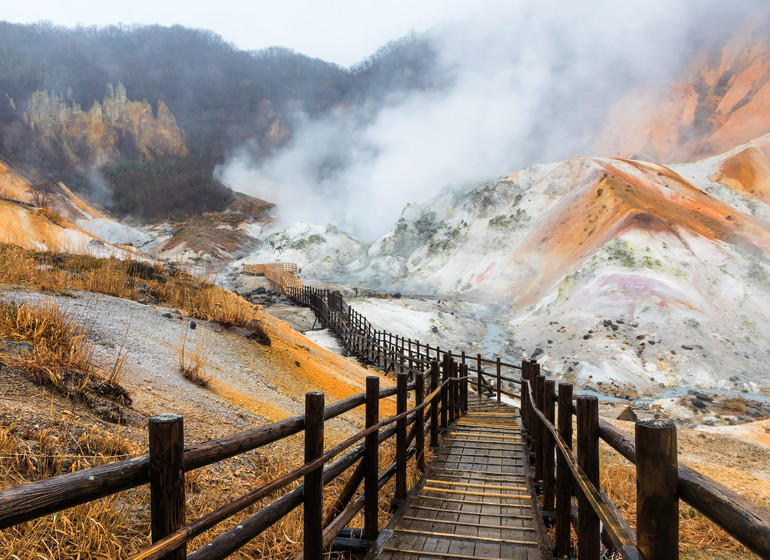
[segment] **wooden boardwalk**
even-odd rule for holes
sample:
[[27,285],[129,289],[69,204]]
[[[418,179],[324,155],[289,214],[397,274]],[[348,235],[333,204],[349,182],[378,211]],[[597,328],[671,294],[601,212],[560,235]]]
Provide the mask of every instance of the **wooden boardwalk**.
[[450,426],[436,456],[421,481],[401,506],[391,523],[381,532],[376,544],[365,560],[383,559],[392,560],[424,560],[440,558],[475,559],[535,559],[552,558],[539,511],[536,506],[527,449],[521,439],[518,409],[492,400],[469,395],[469,413]]

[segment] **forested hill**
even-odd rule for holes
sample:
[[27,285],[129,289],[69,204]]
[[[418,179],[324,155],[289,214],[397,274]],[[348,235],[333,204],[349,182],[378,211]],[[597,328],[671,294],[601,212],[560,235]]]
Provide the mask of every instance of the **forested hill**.
[[[104,199],[115,211],[151,218],[180,210],[186,214],[222,208],[231,196],[227,189],[212,179],[212,170],[232,150],[250,141],[256,156],[265,157],[290,139],[297,114],[314,119],[335,107],[375,106],[398,90],[430,87],[434,55],[426,41],[414,36],[390,43],[357,66],[347,69],[279,47],[253,52],[241,51],[212,32],[180,27],[144,26],[64,29],[50,24],[20,25],[0,21],[0,157],[39,181],[62,180],[76,189],[90,194],[109,193]],[[175,191],[175,197],[157,196],[164,191]]]

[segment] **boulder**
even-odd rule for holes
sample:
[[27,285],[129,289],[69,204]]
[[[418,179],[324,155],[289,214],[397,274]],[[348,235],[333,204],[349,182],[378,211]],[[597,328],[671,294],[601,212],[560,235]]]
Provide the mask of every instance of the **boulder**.
[[626,406],[623,410],[617,417],[618,420],[628,421],[633,422],[637,422],[638,418],[636,414],[630,406]]

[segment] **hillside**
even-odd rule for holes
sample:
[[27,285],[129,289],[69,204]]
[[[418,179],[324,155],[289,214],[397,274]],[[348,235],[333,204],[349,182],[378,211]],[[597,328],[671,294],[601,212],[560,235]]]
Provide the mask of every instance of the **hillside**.
[[770,131],[770,47],[767,36],[770,10],[766,5],[760,11],[751,14],[732,32],[723,44],[712,44],[696,52],[690,64],[689,73],[680,81],[666,84],[660,87],[636,88],[628,92],[609,109],[607,118],[590,148],[590,153],[628,157],[650,157],[663,162],[683,162],[724,152]]
[[[325,349],[243,299],[172,267],[150,266],[141,263],[21,249],[0,244],[0,447],[5,458],[0,476],[0,488],[7,489],[28,482],[147,453],[147,427],[149,416],[168,413],[183,414],[185,443],[191,445],[244,431],[304,412],[305,392],[323,390],[328,404],[362,391],[370,370]],[[149,543],[149,490],[146,486],[1,531],[0,548],[3,556],[21,558],[127,557]],[[188,516],[199,517],[302,463],[302,436],[290,438],[188,474]],[[293,558],[297,555],[296,534],[302,524],[266,531],[243,551],[252,557]],[[326,442],[338,443],[360,427],[363,412],[359,409],[327,423]],[[393,415],[396,407],[391,398],[381,402],[381,413]]]
[[[451,188],[424,204],[407,206],[392,231],[371,245],[363,255],[357,251],[336,257],[336,282],[383,293],[429,294],[435,297],[466,300],[486,307],[486,311],[472,311],[505,332],[504,352],[514,357],[535,356],[554,375],[609,392],[639,391],[655,394],[675,386],[699,386],[752,391],[767,384],[764,365],[770,356],[770,334],[767,329],[770,300],[770,214],[765,193],[770,137],[761,137],[722,155],[690,164],[665,166],[642,161],[607,158],[575,158],[562,163],[536,166],[500,180],[470,188]],[[306,253],[307,274],[319,280],[334,281],[321,260],[328,250]],[[285,229],[281,248],[312,246],[309,230]],[[281,258],[280,252],[263,247],[260,258]]]
[[0,161],[0,213],[3,219],[0,231],[0,243],[7,243],[30,249],[57,251],[96,256],[116,256],[123,259],[138,258],[169,261],[188,266],[197,266],[201,274],[209,273],[213,268],[215,272],[222,263],[242,256],[260,245],[255,233],[274,220],[274,205],[240,193],[231,193],[227,205],[219,212],[206,212],[196,215],[175,214],[172,219],[145,226],[136,222],[121,222],[101,205],[93,204],[61,183],[33,184],[24,174]]
[[424,86],[429,80],[432,51],[425,41],[415,36],[390,43],[356,67],[348,70],[277,46],[257,52],[240,51],[211,32],[174,27],[150,26],[66,29],[44,24],[18,25],[0,21],[0,157],[39,181],[60,181],[121,213],[153,219],[177,212],[188,214],[223,210],[232,195],[226,187],[212,179],[213,171],[233,150],[246,146],[253,158],[265,158],[289,142],[296,127],[337,108],[363,103],[372,108],[382,105],[389,94]]

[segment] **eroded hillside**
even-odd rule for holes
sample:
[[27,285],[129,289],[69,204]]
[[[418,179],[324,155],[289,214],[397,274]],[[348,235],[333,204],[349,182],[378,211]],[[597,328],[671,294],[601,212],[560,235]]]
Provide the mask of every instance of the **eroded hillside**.
[[[770,333],[767,329],[770,296],[770,210],[763,196],[770,139],[763,137],[718,157],[685,165],[665,166],[642,161],[606,158],[576,158],[560,164],[537,166],[473,189],[451,188],[427,203],[407,206],[393,230],[372,245],[365,254],[349,253],[347,271],[339,274],[341,283],[391,293],[430,294],[473,301],[489,306],[488,321],[504,324],[509,339],[504,351],[515,357],[535,355],[553,373],[606,391],[641,390],[652,394],[677,385],[699,385],[752,391],[766,383],[763,364],[770,358]],[[313,235],[287,229],[283,234],[286,246],[309,244]],[[308,262],[308,274],[313,275],[313,262]]]
[[63,152],[73,164],[99,167],[122,158],[121,152],[134,152],[139,159],[149,159],[165,156],[186,157],[188,152],[184,136],[175,119],[163,101],[159,100],[155,111],[148,101],[133,101],[128,98],[125,86],[120,83],[115,87],[111,84],[107,84],[107,92],[101,102],[95,100],[88,110],[82,110],[79,104],[53,92],[41,91],[34,92],[26,104],[24,119],[26,125],[54,148]]
[[767,38],[770,10],[766,6],[757,13],[750,13],[723,45],[712,45],[700,51],[691,62],[689,75],[680,81],[659,88],[637,89],[626,94],[611,107],[606,120],[589,151],[596,154],[626,157],[650,157],[663,162],[681,162],[718,154],[770,131],[770,45]]

